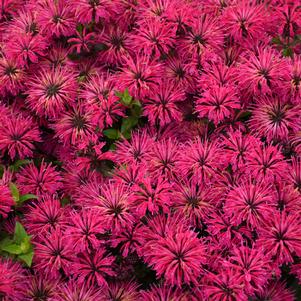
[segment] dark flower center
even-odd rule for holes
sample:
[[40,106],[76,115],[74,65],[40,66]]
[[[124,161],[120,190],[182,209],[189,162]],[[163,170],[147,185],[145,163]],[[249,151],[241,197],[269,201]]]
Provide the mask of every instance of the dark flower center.
[[84,117],[79,115],[80,114],[75,114],[72,119],[72,121],[73,127],[79,130],[84,129],[85,127],[86,121]]
[[46,95],[47,97],[51,97],[57,94],[60,88],[60,86],[56,84],[50,84],[46,89]]

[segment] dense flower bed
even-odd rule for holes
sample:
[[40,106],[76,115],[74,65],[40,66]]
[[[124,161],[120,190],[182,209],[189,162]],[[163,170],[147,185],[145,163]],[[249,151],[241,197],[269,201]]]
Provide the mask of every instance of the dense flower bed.
[[0,299],[4,301],[41,300],[45,301],[150,300],[180,301],[199,300],[234,301],[260,300],[289,301],[297,298],[301,276],[301,9],[299,0],[30,0],[1,0],[0,5],[0,161]]

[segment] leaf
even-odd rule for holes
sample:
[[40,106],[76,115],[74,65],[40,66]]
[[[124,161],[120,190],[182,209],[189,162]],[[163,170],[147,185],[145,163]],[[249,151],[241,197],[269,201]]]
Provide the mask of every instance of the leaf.
[[32,160],[25,159],[23,160],[17,160],[14,164],[9,167],[11,171],[15,172],[19,170],[19,168],[32,162],[30,161]]
[[142,110],[141,103],[139,101],[135,100],[135,101],[132,105],[131,112],[133,117],[134,116],[135,116],[139,118],[141,116]]
[[18,244],[20,244],[29,237],[21,223],[17,222],[16,221],[14,236],[14,241]]
[[34,252],[32,251],[26,254],[22,254],[18,256],[18,259],[20,259],[25,262],[28,267],[31,267],[32,263],[33,255],[34,257]]
[[272,43],[277,45],[281,45],[282,43],[282,42],[279,36],[276,36],[278,37],[274,37],[272,40]]
[[4,172],[5,169],[3,165],[0,165],[0,180],[3,176]]
[[15,254],[17,255],[22,253],[22,249],[21,248],[18,244],[13,243],[9,243],[11,244],[8,244],[1,246],[1,250],[2,250],[10,254]]
[[22,203],[28,200],[33,199],[38,199],[38,197],[36,195],[32,194],[24,194],[26,195],[21,195],[19,201],[19,203]]
[[121,133],[124,134],[124,133],[129,131],[134,127],[136,126],[138,122],[138,118],[134,116],[129,116],[128,118],[124,118],[122,121],[121,129]]
[[16,185],[14,183],[10,183],[9,185],[11,193],[12,193],[12,196],[15,202],[18,203],[20,198],[20,194],[18,189]]
[[129,139],[131,138],[131,131],[128,131],[123,133],[123,137],[128,140]]
[[103,134],[107,137],[112,140],[116,140],[120,138],[120,134],[118,130],[116,129],[107,129],[103,131]]
[[293,55],[293,50],[290,48],[284,48],[282,52],[283,56],[288,57],[292,57]]
[[132,98],[129,93],[128,89],[125,89],[124,94],[123,92],[122,103],[126,105],[126,106],[130,106],[131,102],[132,102]]

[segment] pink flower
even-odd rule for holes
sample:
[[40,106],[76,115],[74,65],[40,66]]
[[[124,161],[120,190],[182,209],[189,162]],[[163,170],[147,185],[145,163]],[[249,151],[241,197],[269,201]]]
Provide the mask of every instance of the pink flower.
[[265,255],[262,249],[256,247],[250,248],[243,246],[233,249],[232,254],[224,265],[228,268],[232,268],[239,272],[244,278],[245,290],[248,294],[252,294],[255,292],[260,292],[263,288],[269,277],[269,261]]
[[202,54],[206,50],[219,49],[223,43],[223,34],[216,21],[214,18],[210,18],[208,15],[204,14],[200,17],[199,15],[197,18],[193,19],[190,27],[182,42],[181,51],[188,53],[191,56],[196,57]]
[[49,196],[45,197],[45,198],[29,207],[27,212],[25,216],[25,223],[27,231],[31,234],[37,236],[41,234],[45,235],[55,229],[63,226],[66,224],[64,212],[58,199]]
[[144,55],[138,55],[134,57],[124,57],[123,62],[123,66],[120,73],[116,79],[118,83],[119,90],[123,91],[128,88],[130,95],[134,97],[142,100],[153,91],[157,89],[161,80],[162,68],[161,64],[151,60],[148,56]]
[[204,290],[204,294],[208,300],[225,301],[225,300],[230,301],[247,301],[248,299],[247,295],[243,291],[244,286],[243,283],[243,276],[239,275],[236,271],[232,269],[228,269],[218,274],[213,274],[211,273],[207,275],[208,281],[209,283],[200,288]]
[[56,133],[56,137],[62,141],[64,145],[70,145],[78,147],[83,148],[89,145],[89,143],[96,143],[98,138],[95,132],[96,126],[92,120],[94,118],[93,113],[85,109],[83,104],[79,103],[78,105],[69,112],[64,113],[54,126]]
[[150,290],[145,291],[141,290],[140,292],[141,300],[147,301],[162,300],[184,301],[188,301],[190,293],[184,293],[181,289],[177,288],[173,289],[170,285],[164,284],[166,285],[158,286],[151,286]]
[[46,70],[42,70],[39,74],[31,78],[29,85],[28,84],[29,88],[27,92],[28,96],[27,101],[29,106],[33,111],[42,116],[51,117],[57,117],[61,115],[65,108],[65,107],[73,104],[75,100],[76,90],[76,83],[73,74],[66,69],[56,68],[54,69]]
[[261,93],[266,94],[270,93],[275,90],[278,91],[283,85],[283,77],[285,65],[283,61],[281,61],[279,56],[277,52],[270,48],[258,48],[257,53],[252,52],[248,52],[246,56],[243,58],[239,67],[238,78],[241,88],[245,89],[248,93],[253,94],[259,94]]
[[232,87],[221,87],[215,86],[205,92],[202,97],[197,100],[197,104],[196,109],[200,116],[201,117],[207,117],[215,123],[215,125],[229,117],[234,114],[234,109],[240,109],[240,104],[236,92]]
[[100,243],[96,236],[98,234],[105,232],[105,222],[100,217],[101,211],[93,209],[84,209],[78,212],[72,211],[70,214],[68,226],[66,228],[65,235],[72,243],[74,250],[81,252],[88,252],[89,249],[94,249],[99,247]]
[[148,117],[151,125],[157,125],[164,126],[174,121],[178,122],[182,120],[182,113],[178,104],[180,102],[185,100],[185,96],[183,92],[179,89],[172,86],[171,82],[165,81],[167,82],[162,82],[159,88],[156,92],[153,92],[146,98],[144,107],[145,111],[144,115]]
[[66,283],[61,285],[57,291],[55,297],[50,300],[53,301],[78,301],[76,300],[89,301],[100,300],[102,293],[101,291],[93,287],[87,286],[89,285],[83,284],[79,285],[79,283],[73,279],[72,279],[67,282]]
[[108,20],[107,19],[109,18],[110,14],[110,1],[108,0],[71,0],[70,5],[75,15],[78,22],[83,23],[88,23],[92,21],[98,22],[102,19]]
[[23,286],[26,280],[24,273],[20,264],[9,259],[1,258],[0,263],[0,295],[3,301],[19,301],[23,300]]
[[271,205],[272,200],[271,195],[271,187],[264,182],[258,182],[258,183],[250,181],[242,183],[235,187],[228,193],[224,207],[225,213],[232,221],[237,227],[240,223],[245,222],[252,228],[256,228],[271,216],[274,212],[273,208]]
[[151,179],[147,177],[138,184],[133,187],[133,195],[131,196],[131,200],[139,217],[143,217],[147,213],[153,214],[158,213],[161,209],[164,212],[168,212],[168,206],[171,205],[171,192],[172,186],[168,182],[164,180],[160,177],[155,179]]
[[225,31],[232,36],[238,41],[242,39],[250,39],[254,38],[258,39],[263,35],[266,28],[265,23],[268,17],[264,5],[257,5],[251,2],[244,0],[233,4],[226,8],[224,13],[222,17],[223,19],[223,23],[225,27]]
[[86,33],[86,28],[84,28],[82,32],[77,32],[77,37],[68,39],[68,43],[72,44],[71,45],[70,50],[71,53],[74,49],[77,53],[84,52],[89,52],[90,48],[93,46],[95,38],[95,34],[93,33]]
[[0,216],[4,217],[2,218],[7,218],[9,212],[11,212],[12,208],[14,205],[15,204],[10,190],[7,186],[1,183],[0,184]]
[[255,135],[267,137],[268,142],[275,141],[287,140],[290,132],[295,132],[300,129],[299,123],[300,115],[300,108],[292,105],[288,103],[285,103],[277,98],[262,97],[257,102],[253,109],[251,118],[250,122],[250,126]]
[[17,182],[19,187],[23,194],[30,193],[36,194],[37,196],[48,194],[50,195],[53,194],[62,187],[61,178],[60,174],[55,169],[51,164],[47,164],[43,160],[39,168],[38,168],[32,163],[23,168],[17,176]]
[[0,151],[4,154],[8,154],[13,161],[17,157],[21,159],[33,156],[33,152],[35,148],[34,143],[37,142],[41,142],[40,133],[38,128],[33,122],[31,118],[25,118],[20,115],[16,113],[13,114],[18,116],[12,116],[4,120],[4,121],[0,126]]
[[132,134],[131,141],[125,140],[116,143],[117,148],[113,158],[120,164],[126,163],[130,164],[143,162],[146,158],[146,156],[150,153],[153,141],[146,133],[145,131],[141,132],[136,132]]
[[132,282],[115,282],[115,281],[111,283],[106,287],[105,287],[103,292],[102,293],[102,297],[98,300],[103,301],[108,301],[108,300],[112,301],[118,299],[122,301],[134,301],[139,300],[138,286],[136,283]]
[[77,261],[73,263],[72,267],[72,271],[74,275],[78,277],[78,283],[81,285],[86,284],[90,286],[95,285],[102,287],[107,285],[106,276],[114,276],[115,274],[112,269],[112,265],[115,259],[114,257],[107,254],[103,248],[98,248],[96,251],[90,254],[86,252],[78,255]]
[[43,34],[46,34],[48,37],[53,35],[57,37],[64,36],[69,36],[73,34],[75,30],[76,23],[73,16],[69,3],[63,0],[54,1],[48,0],[43,0],[43,1],[39,8],[39,14],[37,14],[37,20]]
[[149,56],[153,56],[158,57],[162,54],[167,54],[172,47],[174,43],[176,32],[176,28],[174,24],[160,21],[155,19],[153,20],[148,20],[140,24],[140,26],[137,30],[132,37],[132,41],[133,45],[137,52],[141,52]]
[[70,273],[71,262],[74,256],[74,251],[71,244],[70,240],[65,236],[61,230],[57,228],[47,235],[39,237],[39,242],[35,242],[34,251],[34,267],[42,273],[48,273],[51,278],[58,279],[61,270],[67,275],[71,274]]
[[[221,155],[222,149],[216,141],[210,143],[207,139],[203,141],[199,138],[194,141],[190,142],[181,149],[181,157],[178,163],[178,167],[182,174],[193,179],[200,183],[210,180],[218,169],[223,166],[223,161]],[[217,160],[215,159],[217,156],[221,158],[221,160]]]
[[211,189],[207,187],[203,184],[199,184],[192,180],[188,181],[182,181],[177,183],[174,187],[174,193],[173,200],[175,208],[183,213],[190,221],[191,225],[197,227],[201,227],[201,222],[208,218],[209,215],[213,212],[214,208],[214,197]]
[[264,220],[264,226],[260,230],[259,234],[258,245],[263,247],[268,254],[272,256],[276,260],[278,264],[288,263],[292,263],[294,261],[293,257],[294,255],[301,256],[301,223],[298,214],[288,214],[284,212],[274,212],[274,214],[270,216],[270,218]]
[[200,275],[201,268],[201,264],[204,264],[206,260],[204,247],[197,237],[195,233],[191,231],[188,231],[184,233],[177,233],[173,235],[167,235],[167,237],[159,240],[156,247],[145,254],[150,257],[150,264],[155,270],[158,276],[164,276],[167,282],[171,285],[175,285],[180,287],[184,284],[197,283],[197,280]]
[[286,288],[286,287],[285,283],[275,280],[277,281],[270,281],[267,286],[263,288],[263,290],[256,293],[255,296],[257,299],[262,300],[284,301],[294,301],[295,299],[293,292]]
[[268,180],[279,179],[285,179],[287,172],[287,164],[279,150],[275,146],[269,145],[265,146],[261,146],[256,144],[250,153],[249,157],[247,159],[247,164],[248,172],[256,179],[264,179]]
[[28,34],[22,34],[24,35],[18,34],[13,39],[8,41],[6,46],[7,48],[7,57],[12,60],[15,60],[18,65],[22,66],[26,66],[30,63],[37,63],[40,57],[44,56],[46,53],[47,43],[46,45],[45,39],[38,35],[36,36],[32,36]]

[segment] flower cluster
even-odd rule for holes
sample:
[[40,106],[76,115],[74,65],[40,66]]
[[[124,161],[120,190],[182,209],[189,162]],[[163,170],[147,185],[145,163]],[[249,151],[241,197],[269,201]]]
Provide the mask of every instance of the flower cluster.
[[208,300],[224,301],[295,300],[295,290],[301,282],[301,9],[299,0],[3,0],[0,5],[0,255],[0,299],[6,301],[38,300],[53,301],[149,301],[165,300],[186,301]]

